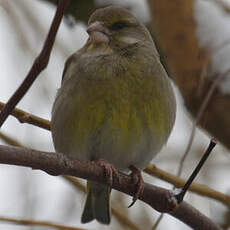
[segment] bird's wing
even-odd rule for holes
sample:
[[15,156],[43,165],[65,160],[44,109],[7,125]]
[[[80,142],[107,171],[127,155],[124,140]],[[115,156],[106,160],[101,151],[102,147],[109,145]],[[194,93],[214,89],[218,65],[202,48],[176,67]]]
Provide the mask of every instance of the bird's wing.
[[63,83],[66,73],[66,72],[70,65],[73,61],[75,59],[75,55],[74,54],[72,55],[66,60],[63,72],[62,76],[62,80],[61,83]]

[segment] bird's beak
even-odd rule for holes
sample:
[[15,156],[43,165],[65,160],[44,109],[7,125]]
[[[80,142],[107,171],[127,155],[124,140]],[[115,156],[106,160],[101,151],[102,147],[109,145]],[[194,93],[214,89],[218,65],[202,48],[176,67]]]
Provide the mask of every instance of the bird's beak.
[[91,42],[96,43],[108,43],[110,39],[109,38],[110,33],[108,29],[100,22],[97,21],[93,23],[87,28],[87,33],[89,34],[90,40]]

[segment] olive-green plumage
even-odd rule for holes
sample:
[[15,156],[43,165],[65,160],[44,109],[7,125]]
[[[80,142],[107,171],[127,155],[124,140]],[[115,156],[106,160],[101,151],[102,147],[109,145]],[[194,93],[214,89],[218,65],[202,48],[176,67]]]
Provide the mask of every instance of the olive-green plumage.
[[[166,142],[173,126],[175,118],[175,101],[172,89],[166,73],[161,64],[153,42],[149,33],[145,27],[125,9],[114,7],[108,7],[96,11],[90,18],[88,31],[90,38],[84,46],[67,60],[63,75],[62,86],[59,90],[52,110],[52,133],[55,147],[57,151],[82,159],[93,160],[103,159],[111,163],[119,170],[127,171],[130,165],[143,169],[147,164]],[[86,205],[82,217],[82,222],[88,222],[94,219],[106,224],[110,223],[109,206],[109,199],[110,189],[104,185],[88,182],[88,189]]]

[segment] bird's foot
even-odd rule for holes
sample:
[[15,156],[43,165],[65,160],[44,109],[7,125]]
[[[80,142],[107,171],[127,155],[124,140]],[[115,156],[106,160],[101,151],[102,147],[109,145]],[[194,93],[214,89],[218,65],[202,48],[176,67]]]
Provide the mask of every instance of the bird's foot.
[[132,165],[128,168],[131,170],[131,176],[134,184],[136,184],[137,188],[135,193],[133,197],[133,201],[132,202],[128,207],[129,208],[134,205],[134,204],[138,198],[139,198],[143,191],[144,186],[144,182],[142,177],[141,175],[141,171],[136,167]]
[[111,164],[105,160],[103,159],[99,159],[95,160],[95,162],[96,163],[101,166],[104,167],[105,174],[107,181],[108,182],[111,187],[113,183],[113,180],[114,176],[119,179],[119,174],[116,168]]

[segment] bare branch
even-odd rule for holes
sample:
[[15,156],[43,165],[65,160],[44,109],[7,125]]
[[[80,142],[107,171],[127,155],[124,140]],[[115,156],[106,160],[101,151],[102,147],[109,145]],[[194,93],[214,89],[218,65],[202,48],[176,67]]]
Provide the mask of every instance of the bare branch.
[[[50,121],[39,117],[32,114],[26,112],[20,109],[15,108],[11,113],[11,115],[18,119],[19,122],[22,123],[27,123],[35,126],[38,127],[48,130],[50,130]],[[4,108],[5,104],[1,102],[0,103],[0,110]]]
[[0,115],[0,128],[9,115],[31,86],[36,79],[37,77],[43,69],[45,69],[48,64],[50,56],[51,51],[56,37],[57,31],[61,22],[66,6],[67,8],[68,0],[60,0],[58,6],[57,10],[52,23],[47,37],[42,50],[38,57],[35,60],[29,72],[26,77],[22,83],[9,100],[3,109],[1,110]]
[[156,230],[158,227],[164,216],[164,215],[162,212],[155,222],[151,230]]
[[[127,227],[133,230],[140,230],[138,226],[136,225],[131,221],[123,214],[118,210],[114,208],[112,203],[111,211],[112,213],[117,219],[120,223],[121,224],[127,228]],[[79,190],[79,188],[82,192],[86,193],[86,187],[80,183],[78,179],[74,177],[65,175],[63,178],[73,185],[75,188]],[[0,133],[0,138],[8,144],[11,145],[18,147],[26,147],[22,145],[19,142],[5,134],[1,132]]]
[[74,227],[67,226],[54,223],[53,223],[46,221],[37,221],[25,219],[19,219],[3,217],[0,217],[0,222],[4,222],[13,223],[18,225],[29,226],[35,226],[50,227],[55,228],[61,230],[86,230],[86,229]]
[[174,196],[176,197],[178,202],[182,201],[189,188],[193,182],[195,178],[196,178],[202,167],[210,155],[213,149],[216,145],[217,143],[215,139],[211,139],[209,145],[199,162],[186,182],[183,186],[180,192]]
[[[0,145],[0,163],[29,167],[42,170],[52,175],[69,175],[74,176],[108,185],[104,175],[104,168],[92,162],[86,161],[81,161],[77,159],[71,158],[61,153],[43,152],[30,149],[11,147]],[[197,210],[185,202],[182,202],[179,206],[175,207],[175,205],[170,198],[171,198],[171,191],[145,183],[143,192],[139,199],[141,200],[159,212],[166,212],[180,220],[194,229],[199,229],[220,230],[221,228]],[[111,187],[128,195],[133,196],[136,190],[136,186],[132,182],[132,177],[120,173],[118,178],[114,178],[113,183]]]
[[[217,200],[230,207],[230,196],[212,189],[207,186],[201,184],[193,183],[189,189],[191,191],[200,195],[209,197],[213,199]],[[39,117],[17,108],[12,111],[12,115],[17,118],[20,122],[31,124],[38,127],[48,130],[50,130],[50,121]],[[177,187],[182,187],[185,183],[186,181],[177,176],[174,175],[160,169],[155,166],[156,165],[149,164],[145,170],[146,173],[150,175],[154,176],[160,179],[168,182],[172,184]],[[3,140],[7,137],[6,136],[1,133],[0,136]],[[4,103],[0,102],[0,110],[4,105]]]
[[[219,201],[230,208],[230,196],[223,193],[217,191],[208,187],[208,186],[196,183],[194,183],[190,186],[189,190],[199,195],[208,197]],[[186,181],[170,173],[164,171],[158,168],[154,165],[149,164],[146,168],[145,171],[147,173],[160,179],[168,182],[172,184],[176,187],[182,187],[186,182]]]

